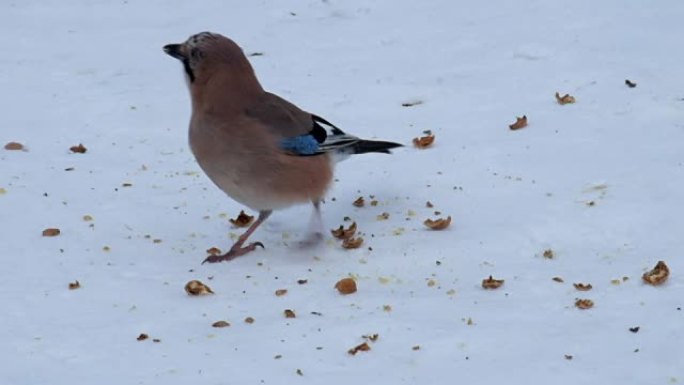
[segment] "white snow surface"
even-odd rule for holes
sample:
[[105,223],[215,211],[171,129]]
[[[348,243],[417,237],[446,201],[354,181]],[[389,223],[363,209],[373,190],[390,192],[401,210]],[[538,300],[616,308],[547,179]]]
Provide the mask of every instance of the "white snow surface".
[[[0,150],[1,259],[0,380],[2,384],[558,384],[675,384],[684,382],[684,208],[682,201],[684,142],[683,1],[667,1],[371,1],[25,1],[1,1],[0,142],[22,142],[25,151]],[[311,207],[301,206],[277,212],[252,236],[267,247],[228,263],[200,265],[210,247],[227,250],[241,231],[227,221],[244,209],[216,188],[200,170],[186,144],[190,104],[180,64],[163,53],[161,47],[205,30],[221,33],[238,41],[250,58],[264,87],[327,119],[352,134],[404,143],[393,155],[360,155],[337,165],[336,182],[322,208],[326,230],[356,221],[365,243],[360,249],[346,250],[328,234],[321,249],[300,249],[295,244],[307,234]],[[640,276],[660,260],[667,262],[672,274],[662,286],[645,285]],[[186,295],[184,285],[195,278],[209,285],[216,294],[197,297]],[[357,280],[358,292],[344,296],[333,288],[338,279],[351,276]],[[410,143],[426,129],[437,135],[433,146],[420,151]],[[424,219],[451,216],[452,226],[440,232],[426,229]],[[351,355],[346,352],[377,332],[370,351]],[[497,290],[483,290],[481,281],[491,275],[506,282]],[[554,92],[575,96],[576,104],[558,105]],[[593,299],[595,307],[583,311],[574,306],[577,298]],[[526,114],[528,127],[513,132],[507,126]],[[590,283],[594,289],[583,293],[572,287],[575,282]],[[42,237],[45,228],[60,228],[60,236]],[[69,148],[83,142],[86,154],[70,153]],[[365,197],[366,207],[351,206],[358,196]],[[218,320],[229,321],[230,328],[211,327]],[[285,319],[283,310],[292,309],[298,317]],[[82,287],[69,291],[68,283],[77,281]],[[625,78],[638,84],[627,88]]]

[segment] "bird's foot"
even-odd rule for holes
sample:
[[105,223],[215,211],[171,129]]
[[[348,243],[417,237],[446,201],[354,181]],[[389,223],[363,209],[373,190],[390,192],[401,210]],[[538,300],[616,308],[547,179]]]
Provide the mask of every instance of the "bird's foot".
[[320,232],[314,232],[310,234],[304,239],[298,242],[298,244],[299,248],[303,249],[312,248],[318,246],[322,243],[324,239],[324,235]]
[[237,257],[241,256],[253,251],[258,247],[264,248],[264,245],[260,242],[253,242],[244,247],[240,244],[236,243],[228,252],[222,255],[211,255],[206,258],[202,263],[214,263],[233,260]]

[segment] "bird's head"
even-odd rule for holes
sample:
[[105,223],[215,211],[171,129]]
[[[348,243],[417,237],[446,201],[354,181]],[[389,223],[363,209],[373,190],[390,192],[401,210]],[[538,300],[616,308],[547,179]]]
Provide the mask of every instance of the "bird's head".
[[163,47],[164,52],[182,62],[187,81],[191,91],[196,86],[206,86],[210,79],[214,82],[228,81],[230,87],[236,87],[244,89],[245,86],[260,88],[257,81],[252,68],[240,47],[232,40],[219,34],[208,32],[201,32],[191,36],[184,42],[180,44],[168,44]]

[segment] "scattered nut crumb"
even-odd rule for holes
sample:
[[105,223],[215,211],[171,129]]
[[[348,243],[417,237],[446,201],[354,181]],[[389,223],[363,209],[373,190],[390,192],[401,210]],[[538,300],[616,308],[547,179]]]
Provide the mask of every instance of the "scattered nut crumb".
[[450,225],[451,221],[451,216],[449,216],[445,219],[443,218],[439,218],[435,220],[429,219],[424,220],[424,225],[431,229],[432,230],[441,230],[445,229]]
[[375,218],[378,220],[385,220],[389,219],[390,215],[389,213],[385,212],[382,213]]
[[560,277],[553,277],[552,280],[556,282],[562,283],[565,281]]
[[335,284],[335,288],[339,291],[338,292],[344,295],[355,293],[357,290],[357,286],[355,280],[351,278],[344,278],[340,280]]
[[18,150],[22,150],[24,149],[24,145],[18,142],[9,142],[3,147],[7,150],[14,150],[14,151]]
[[372,342],[376,342],[378,340],[379,336],[378,332],[373,334],[367,335],[363,335],[362,338],[368,340]]
[[576,102],[575,98],[569,94],[565,94],[562,98],[558,92],[555,92],[555,97],[557,101],[560,105],[571,104]]
[[363,243],[363,238],[359,237],[357,238],[352,238],[344,239],[343,244],[342,242],[342,247],[346,249],[355,249],[360,247]]
[[81,286],[79,281],[77,280],[74,282],[70,282],[68,285],[68,289],[71,290],[75,290],[80,288]]
[[52,237],[60,235],[61,232],[60,229],[56,228],[48,228],[44,230],[43,229],[42,236],[47,237]]
[[592,289],[592,285],[591,284],[577,283],[573,283],[573,286],[579,291],[588,291]]
[[543,255],[544,258],[548,259],[552,259],[555,257],[555,253],[552,249],[548,249],[544,251],[542,255]]
[[434,207],[433,203],[432,203],[429,201],[426,202],[426,207],[428,208],[432,208]]
[[206,251],[209,255],[216,256],[221,255],[221,251],[219,248],[215,247],[212,247],[206,250]]
[[148,334],[142,333],[136,338],[138,342],[139,341],[143,341],[149,338]]
[[252,222],[254,218],[254,216],[247,215],[244,211],[245,210],[241,210],[240,213],[237,218],[233,219],[233,218],[229,219],[230,223],[234,225],[236,227],[245,227],[249,226]]
[[346,230],[343,225],[339,225],[341,226],[339,228],[335,230],[331,230],[331,233],[335,238],[345,240],[353,237],[357,229],[357,227],[356,222],[353,222]]
[[70,151],[74,153],[80,153],[82,154],[87,152],[87,148],[81,144],[80,143],[76,146],[72,146],[70,147]]
[[371,350],[370,345],[366,342],[363,343],[358,345],[353,348],[349,349],[348,352],[351,355],[355,355],[359,352],[361,351],[365,352]]
[[656,286],[661,284],[665,282],[669,276],[669,269],[667,265],[666,265],[664,261],[659,261],[653,269],[643,274],[642,279],[647,283]]
[[192,296],[206,295],[211,294],[215,294],[209,287],[198,280],[192,280],[185,285],[185,289],[186,293]]
[[491,275],[487,278],[482,280],[482,287],[485,289],[496,289],[502,286],[504,282],[503,278],[502,280],[494,279]]
[[594,302],[592,300],[588,299],[577,299],[575,303],[575,306],[580,309],[589,309],[593,307],[594,306]]
[[424,149],[431,146],[434,142],[435,138],[435,134],[428,134],[428,135],[421,137],[417,137],[412,140],[413,143],[415,147],[420,149]]
[[294,311],[290,309],[285,309],[284,312],[284,316],[287,318],[296,318],[296,315]]
[[625,83],[629,88],[634,88],[638,85],[637,84],[633,82],[628,79],[627,80],[626,78]]
[[373,199],[372,201],[371,199],[370,206],[376,207],[377,206],[379,202],[377,200]]
[[390,305],[383,305],[383,311],[387,312],[391,312],[392,310],[392,306]]
[[275,291],[275,295],[278,296],[284,296],[289,291],[286,289],[278,289]]
[[255,321],[253,317],[249,316],[244,319],[244,322],[248,324],[253,324]]
[[218,328],[222,328],[231,326],[229,322],[222,320],[218,321],[217,321],[212,324],[212,327]]
[[517,130],[526,127],[528,123],[527,124],[527,119],[526,115],[521,116],[523,117],[516,117],[516,122],[508,126],[512,130]]
[[362,197],[358,197],[353,203],[354,206],[357,207],[363,207],[365,204],[364,198]]
[[85,215],[82,217],[83,221],[92,221],[93,219],[94,218],[90,215]]

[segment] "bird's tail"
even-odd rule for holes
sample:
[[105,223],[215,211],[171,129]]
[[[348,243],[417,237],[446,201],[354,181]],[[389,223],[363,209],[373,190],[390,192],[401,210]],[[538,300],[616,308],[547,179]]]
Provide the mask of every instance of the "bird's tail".
[[391,153],[391,149],[404,146],[402,144],[391,142],[386,141],[364,140],[357,140],[352,146],[353,154],[361,154],[374,152],[377,153],[384,153],[389,154]]

